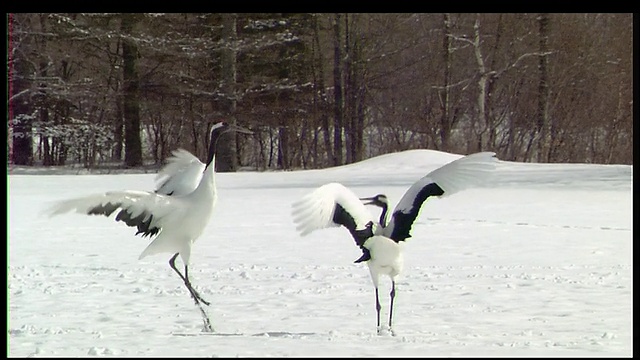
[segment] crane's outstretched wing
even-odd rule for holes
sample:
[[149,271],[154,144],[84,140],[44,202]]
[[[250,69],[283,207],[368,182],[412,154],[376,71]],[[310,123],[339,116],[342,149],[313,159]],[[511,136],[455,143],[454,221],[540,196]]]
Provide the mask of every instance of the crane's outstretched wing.
[[115,191],[102,194],[94,195],[66,200],[55,203],[44,212],[50,216],[54,216],[75,210],[78,213],[90,215],[103,215],[108,217],[117,210],[120,210],[114,220],[121,221],[131,227],[137,227],[137,235],[142,234],[142,237],[155,235],[160,231],[165,223],[166,216],[173,211],[181,211],[180,207],[176,207],[171,204],[180,200],[164,195],[149,192],[137,191]]
[[167,163],[158,173],[155,180],[157,184],[157,188],[156,193],[167,195],[179,196],[188,194],[194,191],[197,187],[202,177],[205,166],[198,158],[186,150],[182,149],[177,149],[172,152],[172,156],[167,159]]
[[397,242],[410,237],[411,226],[417,217],[422,204],[431,196],[447,196],[468,188],[481,185],[485,181],[495,168],[497,160],[494,152],[482,152],[469,155],[456,160],[434,170],[413,184],[407,191],[394,209],[390,222],[384,230],[383,234]]
[[361,247],[367,239],[373,235],[373,217],[354,193],[339,183],[329,183],[320,187],[293,204],[293,219],[297,226],[296,229],[304,236],[315,230],[329,227],[344,226],[352,235],[357,245]]

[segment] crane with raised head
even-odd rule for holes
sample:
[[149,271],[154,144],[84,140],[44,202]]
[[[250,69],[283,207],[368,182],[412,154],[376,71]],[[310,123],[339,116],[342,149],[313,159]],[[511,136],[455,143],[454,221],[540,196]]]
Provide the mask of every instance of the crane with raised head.
[[[201,304],[210,305],[208,301],[204,300],[192,285],[188,271],[193,244],[202,234],[211,217],[217,198],[217,192],[215,178],[215,164],[216,146],[220,137],[224,134],[232,132],[252,134],[251,130],[226,122],[219,122],[210,127],[208,157],[206,163],[202,163],[193,155],[182,149],[175,151],[166,166],[160,171],[156,180],[162,180],[155,192],[133,190],[115,191],[80,197],[55,203],[47,211],[50,216],[66,213],[74,210],[80,214],[110,216],[116,212],[115,220],[123,222],[128,226],[137,228],[136,234],[145,237],[155,237],[139,256],[140,260],[150,255],[167,252],[173,254],[169,261],[169,265],[179,276],[201,312],[204,323],[204,331],[214,331],[210,321]],[[184,273],[180,272],[174,263],[179,255],[184,265]]]

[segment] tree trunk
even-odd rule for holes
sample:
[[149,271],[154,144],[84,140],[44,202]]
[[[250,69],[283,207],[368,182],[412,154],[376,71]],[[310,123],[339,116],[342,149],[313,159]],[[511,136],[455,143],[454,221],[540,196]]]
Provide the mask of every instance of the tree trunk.
[[605,141],[605,149],[604,160],[603,158],[605,164],[611,164],[613,157],[614,149],[618,148],[617,141],[620,130],[619,128],[624,118],[623,116],[624,112],[624,100],[623,90],[626,84],[621,82],[618,88],[618,99],[615,114],[612,118],[607,127],[607,131]]
[[30,120],[24,117],[19,116],[31,111],[31,106],[27,103],[22,103],[21,101],[17,101],[15,105],[11,105],[14,116],[12,123],[13,131],[13,148],[12,146],[13,162],[16,165],[33,165],[32,142],[32,138],[31,133],[32,129]]
[[477,137],[475,151],[481,151],[483,144],[483,135],[489,127],[488,102],[489,92],[488,94],[489,77],[490,75],[486,68],[480,45],[481,45],[480,36],[480,25],[479,14],[474,25],[474,37],[473,44],[476,61],[478,68],[478,74],[479,76],[477,84],[478,88],[477,101],[477,119],[476,123],[480,128],[479,132],[476,133]]
[[16,35],[13,30],[14,18],[15,14],[9,14],[9,85],[9,102],[8,106],[9,118],[9,125],[12,129],[12,142],[8,150],[14,165],[33,165],[32,133],[32,124],[31,115],[33,112],[33,106],[30,100],[30,93],[31,83],[28,79],[32,77],[31,74],[34,69],[29,66],[29,62],[21,56],[13,57],[13,53],[20,55],[24,52],[13,51],[13,48],[26,41],[20,34]]
[[[221,112],[226,115],[224,121],[232,124],[236,124],[236,95],[235,91],[236,87],[237,72],[236,65],[237,57],[236,53],[237,35],[236,25],[237,21],[237,14],[231,13],[226,13],[222,15],[222,39],[226,45],[222,51],[221,58],[221,75],[223,99],[220,102]],[[237,134],[235,132],[222,136],[219,140],[216,158],[216,169],[220,172],[231,172],[236,170],[238,165],[236,153],[236,138]]]
[[364,146],[365,105],[365,100],[366,90],[364,82],[365,72],[365,64],[362,60],[362,45],[356,37],[351,52],[351,73],[352,71],[350,86],[352,95],[350,102],[353,125],[352,130],[352,149],[353,153],[352,158],[353,162],[357,162],[363,160]]
[[[46,89],[46,83],[42,83],[38,92],[38,98],[41,99],[37,103],[41,126],[45,127],[50,126],[50,103]],[[44,166],[50,166],[55,165],[53,162],[49,140],[48,136],[41,136],[42,149],[41,156]],[[47,64],[45,61],[41,61],[39,65],[39,75],[42,79],[47,77]]]
[[446,13],[443,19],[444,28],[443,45],[444,70],[443,75],[443,89],[441,92],[440,101],[441,107],[440,130],[440,150],[447,152],[449,149],[449,141],[451,129],[450,112],[450,86],[452,62],[452,52],[451,25],[451,21],[450,14]]
[[[555,135],[547,128],[550,126],[549,122],[548,105],[549,97],[548,74],[548,60],[547,56],[539,56],[538,68],[539,72],[538,100],[537,117],[537,128],[539,132],[537,154],[537,162],[549,162],[549,151]],[[539,33],[539,50],[542,55],[548,52],[548,32],[549,14],[543,13],[538,17]]]
[[355,147],[356,141],[355,112],[355,77],[353,65],[353,57],[355,52],[351,42],[351,31],[349,21],[349,14],[345,14],[344,21],[344,61],[342,64],[342,69],[344,74],[343,89],[344,108],[343,109],[345,144],[346,156],[345,163],[349,164],[354,162]]
[[[324,69],[323,65],[325,63],[322,50],[320,43],[320,32],[318,22],[318,16],[314,16],[313,21],[314,33],[314,49],[316,49],[318,55],[314,60],[314,67],[318,70],[313,72],[314,78],[314,84],[316,84],[317,91],[314,92],[314,110],[321,126],[325,152],[328,159],[333,160],[334,158],[331,140],[331,136],[329,116],[325,110],[327,109],[327,93],[325,84]],[[318,152],[315,152],[315,167],[322,163]]]
[[334,69],[333,73],[334,87],[334,152],[333,165],[337,166],[342,164],[343,155],[342,132],[344,124],[343,103],[342,74],[341,65],[342,61],[341,32],[340,28],[341,16],[340,14],[336,14],[334,20]]
[[280,126],[278,129],[278,144],[277,148],[278,152],[277,157],[277,164],[278,168],[285,170],[289,168],[289,142],[287,128],[284,126]]
[[[487,91],[487,98],[486,113],[488,137],[486,144],[486,149],[491,150],[496,149],[497,132],[498,120],[496,115],[493,110],[494,108],[491,101],[494,98],[493,95],[495,89],[497,77],[495,70],[497,67],[497,56],[494,55],[491,60],[490,69],[492,69],[488,78]],[[503,31],[503,14],[498,14],[498,22],[496,30],[494,46],[490,53],[498,54],[500,48]]]
[[139,89],[139,81],[137,67],[138,50],[135,41],[130,38],[133,27],[137,21],[137,14],[122,14],[121,30],[124,37],[122,43],[123,71],[123,80],[124,84],[123,89],[124,96],[123,103],[124,133],[125,157],[125,165],[128,167],[134,167],[142,165],[142,158],[140,116]]
[[112,160],[120,162],[122,160],[123,144],[124,135],[123,131],[124,127],[123,110],[124,96],[118,96],[116,99],[116,105],[114,123],[114,147],[112,156]]
[[362,160],[362,156],[364,145],[363,141],[364,123],[364,113],[363,104],[365,91],[364,84],[364,62],[360,61],[362,57],[362,51],[357,31],[357,17],[352,17],[350,20],[348,16],[345,19],[345,45],[344,47],[345,51],[343,72],[346,78],[344,81],[344,110],[343,110],[345,122],[346,163],[353,163]]

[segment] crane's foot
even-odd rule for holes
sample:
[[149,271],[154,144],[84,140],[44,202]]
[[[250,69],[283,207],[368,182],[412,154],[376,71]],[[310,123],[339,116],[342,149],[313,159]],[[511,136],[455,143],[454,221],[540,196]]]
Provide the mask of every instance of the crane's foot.
[[213,327],[211,325],[208,321],[208,319],[204,321],[204,324],[201,332],[209,333],[213,333],[214,331]]
[[199,308],[201,312],[203,320],[203,327],[202,332],[206,332],[210,333],[214,332],[214,330],[211,324],[210,320],[208,316],[202,307],[199,304]]
[[393,329],[385,326],[379,326],[381,327],[377,327],[377,335],[380,336],[395,336],[397,335]]

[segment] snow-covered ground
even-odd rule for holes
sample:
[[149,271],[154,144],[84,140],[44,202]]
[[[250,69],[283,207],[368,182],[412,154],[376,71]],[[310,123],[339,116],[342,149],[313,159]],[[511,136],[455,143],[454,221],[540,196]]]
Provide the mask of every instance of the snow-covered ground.
[[[291,204],[319,185],[338,180],[362,197],[385,192],[394,205],[414,180],[460,156],[421,149],[382,156],[351,165],[322,170],[217,174],[219,200],[209,227],[195,245],[189,277],[204,298],[213,303],[207,309],[217,333],[201,336],[202,318],[181,281],[168,265],[169,253],[136,260],[150,240],[134,236],[135,230],[106,217],[69,214],[49,219],[38,214],[53,201],[111,190],[153,190],[155,174],[99,175],[9,175],[8,356],[178,356],[229,357],[448,356],[631,356],[632,350],[632,166],[610,165],[500,163],[491,184],[425,203],[405,247],[405,270],[398,283],[393,325],[398,336],[376,336],[374,292],[366,265],[352,263],[361,253],[344,227],[325,229],[300,238],[291,220]],[[384,319],[387,315],[389,283],[385,277],[380,284]]]

